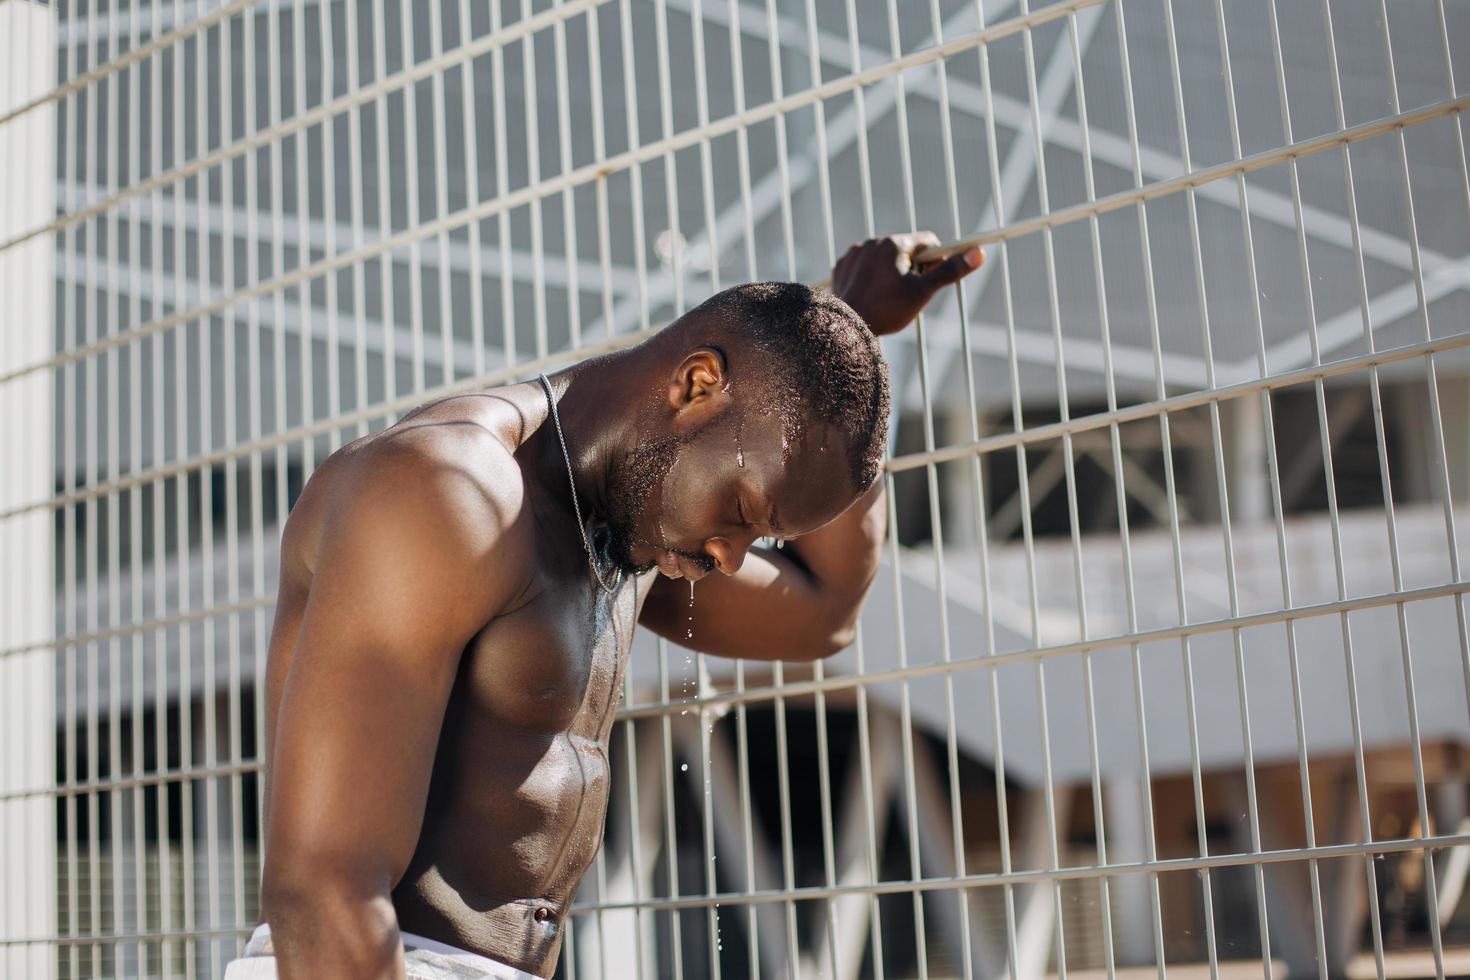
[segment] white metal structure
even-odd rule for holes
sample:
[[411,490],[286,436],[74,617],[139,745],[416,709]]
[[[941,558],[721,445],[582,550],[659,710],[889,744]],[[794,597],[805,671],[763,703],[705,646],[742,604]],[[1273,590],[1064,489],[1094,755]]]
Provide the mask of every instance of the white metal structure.
[[1470,492],[1470,196],[1464,127],[1470,4],[1451,0],[175,0],[0,0],[0,893],[0,977],[219,976],[257,917],[263,673],[282,520],[319,460],[431,398],[501,383],[635,343],[721,287],[753,279],[822,280],[848,242],[910,227],[987,245],[988,263],[887,346],[898,408],[889,468],[890,546],[854,648],[815,665],[726,663],[639,635],[616,736],[608,844],[582,886],[559,970],[572,976],[1033,976],[1140,968],[1184,975],[1383,975],[1417,954],[1422,971],[1459,973],[1470,933],[1455,915],[1469,868],[1470,632],[1460,530]]

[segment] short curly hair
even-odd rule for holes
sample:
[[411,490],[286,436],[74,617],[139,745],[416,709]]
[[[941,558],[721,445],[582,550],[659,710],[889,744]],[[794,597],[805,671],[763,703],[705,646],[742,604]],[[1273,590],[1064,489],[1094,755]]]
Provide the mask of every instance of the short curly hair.
[[811,421],[822,422],[839,432],[846,446],[851,482],[860,493],[870,488],[879,476],[886,443],[890,396],[887,368],[878,341],[861,318],[848,304],[830,292],[794,282],[758,282],[731,287],[713,295],[691,311],[688,320],[744,340],[757,357],[746,369],[740,349],[724,350],[732,371],[763,379],[790,438]]

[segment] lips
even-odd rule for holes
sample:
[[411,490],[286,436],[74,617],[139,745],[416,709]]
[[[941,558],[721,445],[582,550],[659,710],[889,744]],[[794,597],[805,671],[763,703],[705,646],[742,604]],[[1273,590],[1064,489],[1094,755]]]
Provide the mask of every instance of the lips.
[[660,550],[656,555],[656,562],[660,573],[671,579],[682,578],[694,583],[703,578],[707,573],[705,569],[676,553],[666,550]]

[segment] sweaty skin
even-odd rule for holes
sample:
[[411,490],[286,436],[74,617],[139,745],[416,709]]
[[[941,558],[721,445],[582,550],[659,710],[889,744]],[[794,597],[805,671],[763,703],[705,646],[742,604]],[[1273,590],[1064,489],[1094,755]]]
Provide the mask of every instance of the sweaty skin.
[[[403,825],[421,813],[417,840],[390,893],[399,928],[477,951],[539,975],[550,975],[560,943],[562,920],[577,884],[600,844],[608,787],[606,747],[637,611],[631,580],[610,597],[591,588],[590,571],[572,525],[555,507],[538,516],[538,501],[568,498],[564,472],[560,486],[527,486],[496,494],[487,481],[521,481],[512,453],[522,422],[516,407],[536,414],[539,389],[459,396],[430,404],[392,428],[345,445],[317,470],[295,507],[283,546],[281,591],[268,668],[267,726],[276,731],[283,690],[291,673],[324,536],[352,534],[351,522],[396,520],[425,473],[476,456],[489,461],[456,477],[470,487],[438,536],[432,530],[394,550],[395,563],[428,567],[444,557],[434,544],[477,536],[476,516],[490,517],[478,493],[504,508],[496,546],[506,559],[483,569],[500,607],[494,610],[465,595],[444,597],[490,613],[458,653],[432,757],[421,759],[426,793],[382,781],[382,797],[372,793],[375,772],[361,764],[342,804]],[[343,754],[370,751],[367,743],[398,734],[389,722],[368,709],[376,700],[416,696],[411,679],[342,663],[338,679],[322,678],[312,694],[346,701],[330,714],[306,708],[295,718],[311,778],[334,760],[320,758],[320,743],[346,722],[354,732]],[[320,613],[323,633],[362,614],[374,595],[346,591]],[[296,787],[281,771],[288,763],[276,749],[271,792],[278,798]],[[401,472],[405,497],[385,492],[383,470]],[[377,515],[345,498],[363,494],[388,508]],[[426,725],[434,713],[426,702],[416,714]],[[646,597],[651,574],[638,583],[638,599]],[[279,951],[283,929],[272,923]],[[451,666],[437,666],[440,684]],[[382,688],[362,699],[363,687]],[[461,566],[468,578],[477,563]]]
[[[262,920],[270,922],[279,977],[403,977],[401,929],[453,944],[544,977],[553,973],[572,896],[601,844],[609,787],[607,746],[636,622],[682,642],[689,584],[653,572],[623,578],[611,596],[595,584],[571,509],[571,488],[541,387],[535,382],[432,401],[386,429],[346,444],[316,469],[290,514],[282,539],[280,587],[267,667],[266,865],[262,885]],[[750,526],[717,539],[717,571],[699,587],[697,648],[715,654],[810,659],[844,647],[876,568],[884,528],[881,483],[837,501],[807,491],[826,459],[799,450],[740,501]],[[606,401],[630,374],[599,382],[595,365],[572,380],[590,394],[607,384],[606,397],[566,398],[559,409],[573,456],[584,507],[599,497],[588,476],[617,445]],[[868,242],[837,269],[872,286],[876,268],[912,284],[907,255],[934,240],[918,234]],[[937,289],[970,270],[937,261],[925,292],[868,299],[861,313],[876,333],[903,327]],[[754,474],[785,451],[747,432],[742,464]],[[780,552],[751,546],[774,529],[769,516],[779,495],[781,536],[795,539]],[[682,481],[697,480],[707,464],[694,457],[675,464]],[[663,568],[697,578],[701,570],[670,560]],[[702,362],[691,362],[690,386],[698,387]]]

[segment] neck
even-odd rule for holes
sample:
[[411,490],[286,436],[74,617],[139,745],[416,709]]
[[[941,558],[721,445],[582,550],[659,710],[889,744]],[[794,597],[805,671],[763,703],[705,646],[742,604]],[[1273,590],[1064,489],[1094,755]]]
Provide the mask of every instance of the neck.
[[[583,519],[607,515],[609,473],[613,462],[638,443],[640,418],[648,407],[648,393],[657,375],[641,347],[584,361],[549,376]],[[549,418],[528,441],[548,486],[565,486],[567,465],[553,419]],[[569,498],[564,505],[572,509]]]

